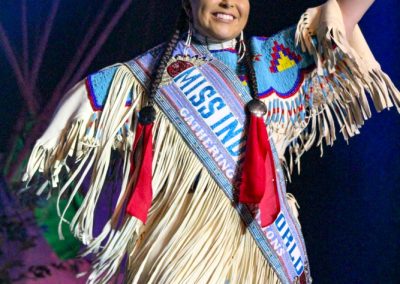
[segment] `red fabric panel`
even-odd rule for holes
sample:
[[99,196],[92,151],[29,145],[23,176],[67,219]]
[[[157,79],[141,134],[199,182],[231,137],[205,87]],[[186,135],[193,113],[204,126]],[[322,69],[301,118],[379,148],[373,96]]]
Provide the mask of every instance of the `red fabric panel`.
[[[143,142],[141,162],[137,179],[135,183],[132,191],[132,195],[128,203],[126,210],[127,213],[139,219],[146,224],[148,212],[151,206],[152,200],[152,164],[153,156],[152,133],[153,123],[142,126],[139,122],[138,124],[134,144],[134,148],[132,155],[134,154],[137,144],[142,135],[142,144]],[[133,171],[131,167],[131,175]]]
[[275,170],[271,147],[269,141],[265,123],[262,117],[257,117],[251,114],[248,131],[245,158],[242,171],[241,182],[239,190],[239,202],[258,204],[260,209],[261,223],[263,227],[270,225],[275,219],[280,209],[276,183]]

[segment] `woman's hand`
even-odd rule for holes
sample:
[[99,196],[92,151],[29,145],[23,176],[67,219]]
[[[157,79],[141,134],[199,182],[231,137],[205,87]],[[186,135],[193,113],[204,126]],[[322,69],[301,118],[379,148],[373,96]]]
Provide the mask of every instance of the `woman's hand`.
[[350,39],[353,32],[355,26],[360,20],[367,10],[373,4],[374,0],[337,0],[342,12],[346,33],[347,39]]

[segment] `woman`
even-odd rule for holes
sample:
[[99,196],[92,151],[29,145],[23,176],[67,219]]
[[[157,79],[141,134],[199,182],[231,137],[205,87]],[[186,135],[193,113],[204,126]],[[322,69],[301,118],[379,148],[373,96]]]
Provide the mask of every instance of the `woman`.
[[[111,66],[87,77],[67,94],[48,128],[33,150],[24,179],[28,182],[36,171],[45,172],[53,187],[58,186],[60,173],[65,170],[70,171],[68,180],[62,184],[59,196],[65,195],[70,183],[75,182],[72,192],[68,193],[70,204],[90,170],[90,185],[83,202],[69,226],[88,248],[87,252],[96,255],[88,283],[107,283],[120,269],[123,258],[127,256],[125,278],[128,283],[310,283],[311,279],[305,247],[297,217],[296,202],[291,194],[286,194],[282,164],[288,175],[303,153],[316,143],[322,146],[323,138],[329,146],[335,139],[335,119],[346,139],[354,135],[370,113],[365,91],[370,93],[377,109],[389,108],[394,104],[399,108],[400,94],[374,60],[356,24],[373,1],[329,1],[322,6],[306,11],[296,29],[290,28],[268,38],[256,37],[245,43],[242,32],[247,22],[250,6],[249,1],[183,0],[184,12],[170,41],[126,63]],[[98,202],[105,193],[103,188],[114,157],[110,153],[115,149],[120,152],[124,162],[120,172],[122,186],[112,214],[99,235],[93,236],[93,222]],[[60,234],[64,221],[65,210],[61,211]],[[289,163],[284,160],[287,148],[290,155]],[[68,156],[72,156],[77,163],[67,163]]]

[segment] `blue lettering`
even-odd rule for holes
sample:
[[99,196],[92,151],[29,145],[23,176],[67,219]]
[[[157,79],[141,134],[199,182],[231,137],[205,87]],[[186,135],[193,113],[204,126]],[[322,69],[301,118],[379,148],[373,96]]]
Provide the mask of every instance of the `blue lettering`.
[[[206,86],[199,92],[198,96],[194,95],[191,97],[189,99],[193,106],[197,107],[198,106],[204,103],[205,99],[205,95],[210,96],[211,93],[212,95],[216,93],[215,89],[211,86]],[[199,99],[197,100],[196,101],[196,96]]]
[[245,145],[237,150],[238,151],[234,151],[233,148],[240,145],[245,139],[247,137],[241,137],[243,138],[239,139],[235,142],[226,148],[229,153],[233,156],[238,156],[242,153],[243,153],[245,149]]
[[209,102],[208,106],[208,110],[205,106],[203,106],[198,110],[200,114],[201,114],[203,118],[207,118],[214,114],[215,112],[215,108],[218,110],[226,106],[226,105],[222,98],[218,97],[215,98]]
[[[301,258],[300,256],[294,264],[295,269],[297,274],[299,275],[303,272],[304,268],[303,263],[301,260]],[[298,267],[300,268],[297,268]]]
[[286,225],[286,221],[284,215],[282,214],[280,214],[277,218],[275,222],[275,224],[279,231],[283,231],[282,230],[285,226]]
[[234,114],[230,113],[224,117],[220,120],[216,122],[216,123],[211,126],[211,130],[212,128],[213,130],[224,122],[228,119],[234,116],[232,115]]
[[233,121],[225,127],[216,133],[216,134],[218,137],[223,135],[224,134],[225,134],[224,138],[220,141],[224,144],[232,138],[239,134],[241,134],[243,131],[243,127],[239,127],[237,130],[236,128],[238,125],[239,124],[237,120],[235,120]]
[[[293,255],[292,254],[295,249],[296,247],[297,249],[297,244],[294,242],[292,246],[288,252],[289,252],[289,255]],[[292,256],[292,260],[295,260],[293,258]],[[287,244],[286,246],[288,247]]]
[[197,83],[192,87],[188,90],[184,92],[186,96],[187,96],[191,93],[196,89],[200,87],[200,85],[203,85],[201,84],[208,82],[204,79],[202,80],[201,81]]
[[293,237],[290,231],[289,227],[287,227],[287,229],[283,235],[282,234],[282,238],[283,240],[287,239],[286,247],[289,247],[290,243],[293,241]]
[[184,83],[184,85],[179,87],[183,90],[184,89],[190,84],[196,80],[200,77],[201,77],[201,74],[196,74],[190,77],[191,73],[195,70],[197,70],[193,67],[192,67],[183,72],[176,77],[174,79],[175,83],[180,84]]
[[[212,86],[208,86],[204,88],[203,88],[201,92],[202,93],[204,94],[209,98],[213,97],[217,92]],[[208,94],[205,94],[206,93]]]

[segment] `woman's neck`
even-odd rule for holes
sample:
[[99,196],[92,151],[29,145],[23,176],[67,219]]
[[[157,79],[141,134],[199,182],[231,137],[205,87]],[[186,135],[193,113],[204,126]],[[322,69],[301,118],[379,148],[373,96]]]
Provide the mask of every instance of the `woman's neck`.
[[193,33],[193,37],[197,40],[202,44],[207,47],[210,51],[214,50],[229,49],[235,49],[236,47],[237,41],[235,38],[230,40],[225,41],[217,40],[213,38],[205,36],[199,33],[198,31],[194,30]]

